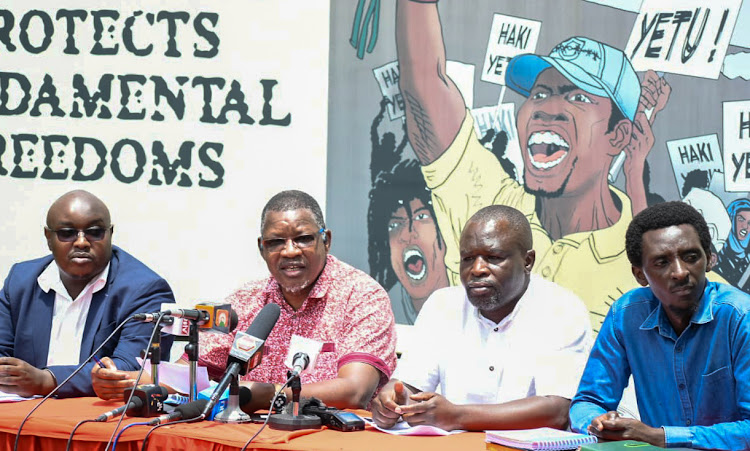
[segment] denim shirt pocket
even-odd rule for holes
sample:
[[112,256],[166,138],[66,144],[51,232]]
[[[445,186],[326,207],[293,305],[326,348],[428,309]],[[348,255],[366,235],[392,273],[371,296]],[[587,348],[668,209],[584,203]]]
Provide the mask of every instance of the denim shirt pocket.
[[697,400],[695,413],[696,425],[711,425],[723,422],[734,421],[737,415],[736,398],[736,385],[730,366],[725,366],[700,376],[700,384],[697,394]]

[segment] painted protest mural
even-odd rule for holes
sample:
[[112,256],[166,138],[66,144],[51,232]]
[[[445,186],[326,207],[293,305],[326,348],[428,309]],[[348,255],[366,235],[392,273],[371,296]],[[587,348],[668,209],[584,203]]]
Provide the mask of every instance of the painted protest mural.
[[[180,302],[219,299],[245,281],[266,272],[256,250],[260,211],[266,200],[281,188],[302,188],[323,201],[325,190],[328,8],[317,5],[253,0],[237,5],[207,4],[188,0],[171,2],[168,9],[146,1],[118,2],[12,2],[0,6],[0,190],[6,218],[0,229],[14,240],[4,240],[0,254],[0,275],[6,274],[13,262],[46,254],[42,232],[45,211],[53,199],[72,188],[86,189],[102,197],[111,209],[115,228],[114,241],[145,261],[170,281]],[[283,13],[293,7],[300,16]],[[305,39],[309,32],[322,39]]]
[[[388,289],[398,323],[411,323],[431,291],[459,282],[458,238],[468,217],[490,203],[510,205],[524,212],[530,220],[537,257],[534,272],[575,292],[586,304],[597,332],[610,305],[623,293],[637,286],[624,250],[624,233],[632,217],[651,203],[684,199],[703,213],[711,227],[716,269],[708,275],[750,291],[750,199],[750,67],[747,63],[750,7],[741,1],[587,0],[535,1],[478,0],[470,4],[445,0],[433,5],[409,1],[332,1],[329,125],[328,214],[330,225],[369,233],[349,236],[341,257],[368,271]],[[454,79],[446,60],[476,67],[473,86]],[[390,77],[387,87],[381,81],[386,66]]]

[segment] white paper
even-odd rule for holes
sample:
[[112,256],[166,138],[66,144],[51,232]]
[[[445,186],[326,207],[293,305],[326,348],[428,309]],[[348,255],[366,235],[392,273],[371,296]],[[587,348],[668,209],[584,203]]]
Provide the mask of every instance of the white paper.
[[[166,362],[159,362],[159,379],[160,383],[171,387],[179,393],[190,393],[190,366],[186,364],[181,364]],[[198,365],[196,373],[197,392],[200,392],[210,386],[207,369]],[[151,365],[150,360],[146,360],[144,372],[150,375]],[[138,364],[143,364],[142,358],[137,358]]]
[[11,393],[7,393],[0,390],[0,403],[16,402],[28,400],[41,397],[42,396],[33,396],[28,398],[19,396],[19,395]]
[[377,429],[388,434],[404,436],[443,436],[466,432],[463,430],[459,430],[447,431],[434,426],[420,425],[412,427],[407,422],[402,420],[396,423],[393,427],[388,429],[379,427],[371,418],[363,418],[366,421]]

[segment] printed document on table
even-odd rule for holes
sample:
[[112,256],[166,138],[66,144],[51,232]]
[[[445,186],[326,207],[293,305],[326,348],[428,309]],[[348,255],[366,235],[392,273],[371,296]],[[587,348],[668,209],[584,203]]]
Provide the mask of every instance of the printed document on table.
[[371,418],[363,418],[371,425],[383,432],[394,435],[409,436],[443,436],[466,432],[463,430],[459,430],[447,431],[437,427],[424,425],[413,426],[409,426],[407,422],[402,420],[396,423],[393,427],[388,429],[379,427]]
[[0,403],[15,402],[28,400],[38,398],[41,396],[35,396],[27,398],[26,397],[22,397],[16,394],[0,391]]

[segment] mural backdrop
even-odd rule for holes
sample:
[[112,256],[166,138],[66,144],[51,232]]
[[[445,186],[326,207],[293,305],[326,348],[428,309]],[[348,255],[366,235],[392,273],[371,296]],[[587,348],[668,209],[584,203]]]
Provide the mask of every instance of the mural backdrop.
[[338,254],[376,277],[389,291],[398,322],[411,324],[430,292],[458,282],[458,238],[467,219],[482,206],[508,204],[523,211],[531,221],[537,258],[533,271],[572,290],[586,303],[596,332],[613,300],[636,285],[624,249],[624,233],[632,217],[651,203],[683,199],[701,211],[712,229],[715,269],[708,277],[727,281],[750,293],[750,223],[750,6],[741,1],[657,0],[542,0],[519,2],[509,0],[441,1],[437,6],[404,1],[332,1],[329,100],[328,218],[330,227],[339,232]]

